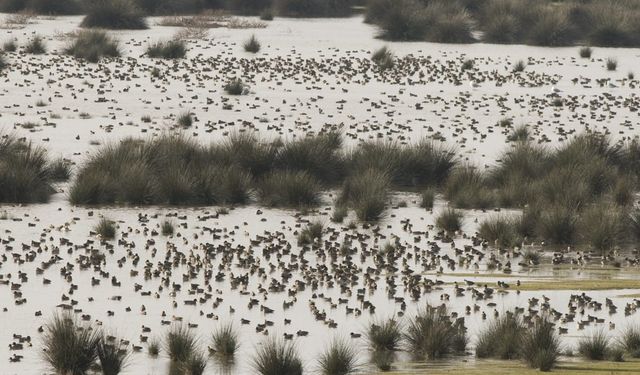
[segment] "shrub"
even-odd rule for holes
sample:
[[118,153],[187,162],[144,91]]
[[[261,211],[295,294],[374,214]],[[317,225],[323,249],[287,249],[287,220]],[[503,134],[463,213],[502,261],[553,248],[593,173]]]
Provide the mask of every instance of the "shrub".
[[473,68],[475,64],[475,60],[471,58],[469,59],[465,59],[462,64],[460,69],[464,71],[473,69]]
[[425,40],[440,43],[467,43],[473,41],[471,26],[472,22],[467,12],[459,3],[444,1],[432,1],[425,3],[415,0],[402,0],[394,2],[384,2],[378,1],[370,15],[369,19],[379,24],[382,30],[382,36],[387,39],[396,40]]
[[260,201],[265,204],[272,207],[304,207],[317,205],[320,201],[320,186],[316,179],[306,172],[275,171],[265,176],[259,187],[258,193]]
[[370,324],[366,333],[369,349],[373,352],[378,352],[385,351],[394,352],[399,350],[402,340],[402,331],[400,323],[396,319],[391,318],[378,322],[374,322]]
[[303,371],[302,362],[294,345],[275,339],[267,339],[257,351],[253,359],[253,367],[256,372],[261,375],[302,375]]
[[615,71],[617,68],[617,60],[614,58],[607,58],[606,63],[606,67],[608,71]]
[[324,184],[332,185],[342,181],[345,174],[345,163],[341,153],[342,139],[339,133],[335,132],[330,132],[312,136],[306,136],[300,139],[283,143],[277,149],[273,163],[274,168],[283,170],[307,172]]
[[624,351],[634,358],[640,358],[640,328],[637,326],[628,326],[623,332],[620,340],[620,344]]
[[87,10],[86,15],[80,26],[87,28],[122,29],[147,29],[148,27],[144,17],[132,0],[91,0],[87,6]]
[[153,357],[157,357],[159,355],[160,351],[160,344],[158,340],[156,339],[152,339],[148,344],[148,351],[149,355]]
[[62,158],[58,158],[48,163],[47,167],[47,171],[49,176],[52,181],[66,181],[70,178],[71,174],[71,169],[70,162]]
[[321,240],[324,228],[324,224],[319,221],[315,221],[308,224],[306,228],[302,230],[298,236],[298,243],[302,245],[307,245],[312,243],[316,240]]
[[224,86],[224,90],[228,95],[232,95],[236,96],[245,94],[248,88],[247,87],[240,79],[236,78],[231,80]]
[[35,54],[37,55],[46,53],[46,46],[42,37],[37,35],[36,34],[25,46],[25,52],[29,54]]
[[188,112],[181,113],[177,118],[177,123],[180,127],[187,128],[191,127],[193,124],[193,118],[191,113],[187,111]]
[[344,205],[340,205],[338,204],[334,206],[333,215],[332,213],[331,221],[335,222],[336,223],[341,223],[345,220],[344,219],[348,214],[348,210]]
[[386,39],[393,40],[421,40],[425,37],[426,31],[426,24],[424,19],[421,15],[424,7],[418,0],[399,0],[397,1],[387,1],[380,7],[384,7],[384,11],[379,14],[380,19],[373,19],[380,27],[382,32],[381,36]]
[[620,241],[623,234],[623,221],[621,213],[614,207],[608,207],[602,204],[598,204],[587,209],[581,216],[582,233],[585,241],[595,250],[604,253],[614,248]]
[[140,204],[228,204],[245,203],[249,198],[250,176],[239,168],[233,166],[226,161],[219,163],[221,156],[217,155],[218,150],[209,150],[193,142],[180,137],[162,136],[147,142],[129,139],[117,145],[108,145],[92,156],[79,171],[70,192],[70,201],[75,204],[112,204],[117,203]]
[[197,352],[192,354],[185,361],[181,362],[179,366],[184,374],[193,375],[203,375],[206,368],[207,362],[205,356],[201,353]]
[[519,241],[513,219],[501,216],[497,216],[485,220],[481,223],[478,232],[480,237],[500,248],[510,248],[517,245]]
[[512,132],[507,136],[507,140],[513,142],[527,142],[530,138],[530,133],[527,126],[525,125],[520,125],[512,130]]
[[571,244],[575,241],[577,234],[578,217],[574,209],[554,206],[543,210],[539,219],[539,227],[538,232],[541,237],[552,244]]
[[382,70],[386,70],[392,68],[394,65],[394,56],[392,52],[385,46],[383,46],[372,54],[371,60]]
[[556,332],[555,332],[553,323],[545,317],[536,320],[532,326],[527,331],[522,340],[522,350],[521,348],[522,357],[529,367],[538,369],[544,372],[550,371],[556,364],[561,351],[560,345],[560,341]]
[[444,194],[445,198],[458,208],[486,208],[492,205],[494,200],[493,193],[489,191],[486,185],[486,179],[485,175],[472,166],[466,165],[455,169],[451,174],[447,180],[444,189]]
[[610,350],[610,340],[607,334],[604,330],[596,330],[592,334],[584,336],[578,341],[578,352],[587,359],[592,360],[603,360],[607,358]]
[[586,47],[581,47],[579,51],[579,54],[581,58],[591,58],[592,54],[593,51],[591,47],[585,46]]
[[63,374],[85,374],[92,366],[95,362],[98,356],[97,347],[100,340],[100,334],[90,326],[79,327],[74,317],[69,313],[64,313],[59,315],[55,315],[52,320],[45,325],[43,338],[44,358],[49,365],[56,373]]
[[88,31],[81,31],[72,43],[64,49],[64,53],[79,58],[83,58],[90,62],[95,63],[104,57],[120,57],[120,51],[118,42],[110,37],[103,31],[90,30]]
[[115,238],[116,234],[116,226],[114,222],[103,217],[94,228],[94,232],[96,232],[103,239],[107,240],[111,240]]
[[352,2],[351,0],[275,0],[275,7],[279,15],[287,17],[346,17],[350,15]]
[[386,204],[389,185],[389,179],[387,173],[381,172],[371,169],[366,169],[359,173],[351,176],[346,179],[339,197],[338,201],[342,204],[346,205],[354,209],[359,220],[367,222],[379,220],[382,216],[384,212]]
[[468,13],[459,3],[448,1],[430,1],[422,13],[423,20],[428,24],[425,34],[425,40],[437,43],[471,43],[475,40],[472,34],[472,21]]
[[389,176],[393,184],[400,187],[435,186],[443,184],[457,163],[455,152],[451,149],[440,146],[433,142],[426,140],[422,140],[415,144],[403,146],[395,142],[364,142],[350,154],[348,162],[349,169],[353,174],[370,169],[385,173]]
[[17,49],[17,45],[15,41],[11,40],[7,41],[3,44],[3,51],[6,52],[15,52]]
[[624,2],[604,1],[594,2],[586,9],[583,22],[587,24],[585,28],[586,39],[591,45],[598,46],[622,47],[625,46],[637,46],[640,41],[637,31],[636,23],[638,18],[638,10],[629,8]]
[[103,337],[98,343],[96,347],[97,352],[97,356],[100,362],[101,371],[103,375],[118,375],[123,370],[126,365],[129,353],[127,347],[123,345],[120,345],[120,341],[116,339],[110,342]]
[[272,8],[272,0],[228,0],[228,8],[232,11],[239,14],[248,15],[257,15],[266,10]]
[[390,371],[392,364],[395,359],[396,353],[392,351],[384,350],[373,352],[371,354],[371,360],[374,364],[380,371],[385,372]]
[[420,207],[430,210],[433,208],[435,197],[436,194],[434,189],[426,189],[421,192],[420,197]]
[[48,160],[47,152],[42,148],[34,146],[30,143],[23,143],[13,136],[0,136],[0,202],[7,203],[23,203],[46,202],[55,191],[52,185],[54,175]]
[[174,59],[180,59],[185,57],[187,52],[186,41],[179,39],[172,39],[172,40],[157,42],[148,46],[146,50],[147,56],[151,58]]
[[180,363],[185,363],[197,353],[197,339],[187,326],[181,324],[179,325],[175,325],[168,330],[165,337],[165,349],[171,360],[172,361]]
[[274,18],[273,11],[270,9],[264,9],[260,14],[259,19],[265,21],[272,21]]
[[569,16],[566,10],[553,7],[543,7],[538,10],[535,22],[532,27],[528,29],[526,40],[527,44],[543,46],[564,46],[571,45],[577,40],[577,32],[569,20]]
[[256,53],[260,51],[261,45],[260,43],[255,36],[256,35],[252,35],[250,39],[246,41],[243,45],[245,51],[248,52],[252,53]]
[[440,214],[436,219],[436,226],[440,229],[452,233],[461,230],[462,224],[463,215],[459,212],[453,209],[449,208],[440,213]]
[[464,352],[467,343],[465,326],[458,321],[452,322],[445,308],[428,306],[420,311],[409,321],[405,335],[405,340],[407,341],[410,352],[417,358],[438,359],[451,354]]
[[234,361],[235,354],[239,347],[238,333],[234,328],[232,324],[227,324],[217,328],[213,333],[212,338],[212,348],[217,359],[225,363],[229,363]]
[[161,223],[160,228],[161,226],[161,232],[163,236],[169,236],[174,234],[175,228],[174,230],[174,225],[171,221],[167,220],[165,220]]
[[511,312],[507,312],[494,320],[478,334],[476,345],[476,356],[479,358],[493,358],[507,360],[519,358],[521,353],[521,347],[526,330],[521,317],[517,314]]
[[334,339],[321,355],[318,361],[318,366],[322,375],[347,375],[356,372],[358,367],[357,362],[357,352],[346,340],[340,339]]
[[539,264],[541,259],[541,256],[539,252],[535,250],[531,249],[526,249],[522,254],[523,262],[528,265],[532,265],[534,266]]
[[72,15],[79,14],[82,9],[82,3],[78,0],[29,0],[26,4],[26,10],[37,14],[52,15]]
[[522,72],[525,70],[526,66],[525,62],[522,60],[518,60],[513,66],[512,71],[513,73],[517,73]]

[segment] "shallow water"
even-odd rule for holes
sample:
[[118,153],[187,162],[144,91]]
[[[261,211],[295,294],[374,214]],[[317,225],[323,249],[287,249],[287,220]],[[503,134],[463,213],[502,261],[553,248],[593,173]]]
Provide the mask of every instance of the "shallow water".
[[[264,30],[211,29],[208,39],[189,42],[189,59],[176,62],[155,61],[141,56],[148,42],[171,37],[179,28],[154,26],[146,31],[114,32],[123,44],[125,58],[94,65],[50,53],[43,56],[7,54],[13,66],[2,80],[0,130],[15,132],[79,164],[100,145],[130,136],[148,137],[166,132],[182,132],[207,142],[241,129],[256,130],[264,138],[292,137],[334,126],[342,128],[349,145],[365,139],[383,138],[409,142],[437,134],[471,161],[480,165],[493,163],[505,147],[506,130],[494,126],[503,116],[534,125],[536,139],[554,145],[573,132],[608,129],[614,139],[636,137],[636,91],[624,77],[637,66],[638,50],[597,48],[592,61],[577,58],[577,48],[542,48],[475,44],[463,46],[426,43],[388,43],[398,57],[413,55],[405,63],[416,68],[408,75],[381,74],[368,67],[370,53],[386,43],[374,38],[375,29],[356,17],[350,19],[308,20],[276,19]],[[307,330],[310,336],[295,338],[308,370],[313,370],[319,353],[333,336],[363,332],[369,322],[401,312],[401,305],[387,299],[386,270],[375,276],[377,288],[363,297],[377,307],[374,314],[364,310],[355,290],[364,287],[362,272],[376,266],[369,256],[360,261],[362,252],[376,251],[397,238],[407,255],[409,272],[442,283],[414,302],[402,288],[403,273],[396,272],[397,297],[405,297],[407,318],[424,305],[445,303],[453,313],[464,314],[465,306],[479,305],[480,310],[465,317],[471,341],[493,314],[529,305],[529,299],[548,297],[551,308],[566,314],[570,296],[580,291],[547,290],[515,292],[515,281],[618,278],[640,279],[636,268],[611,269],[595,259],[586,266],[551,266],[548,251],[540,267],[518,267],[519,258],[489,249],[477,265],[447,267],[446,257],[457,260],[456,250],[470,244],[477,222],[492,212],[465,211],[464,235],[457,235],[454,246],[437,237],[433,218],[446,204],[439,199],[432,213],[417,207],[418,196],[406,193],[394,195],[393,202],[407,201],[407,208],[393,208],[379,226],[350,230],[328,222],[332,198],[327,193],[322,208],[299,218],[294,211],[272,210],[250,205],[213,218],[217,207],[78,208],[69,205],[65,197],[67,185],[62,184],[50,203],[25,206],[0,205],[10,218],[0,221],[0,239],[4,241],[0,275],[16,284],[19,272],[27,275],[16,296],[8,285],[1,285],[0,342],[1,374],[45,373],[37,330],[68,296],[88,319],[140,346],[143,325],[151,328],[150,337],[161,338],[164,320],[195,323],[203,348],[209,344],[211,331],[221,323],[232,321],[240,330],[241,346],[235,373],[250,373],[250,358],[265,335],[256,333],[256,324],[271,320],[270,335]],[[274,281],[281,282],[283,269],[301,266],[291,253],[308,261],[283,286],[290,291],[297,279],[318,277],[324,273],[318,266],[332,267],[332,260],[315,249],[296,246],[296,234],[307,220],[318,216],[330,226],[323,246],[339,246],[347,235],[352,237],[353,262],[338,257],[336,265],[354,267],[359,277],[345,293],[325,282],[295,294],[295,303],[285,311],[282,303],[294,300],[286,293],[260,292]],[[76,30],[80,17],[60,17],[53,19],[36,19],[22,30],[0,30],[3,39],[16,38],[21,45],[36,33],[46,37],[50,51],[60,51],[67,42],[60,34]],[[586,291],[587,295],[603,304],[608,297],[618,306],[617,314],[586,308],[583,320],[589,315],[604,319],[604,324],[592,324],[584,331],[613,324],[612,335],[638,320],[637,315],[624,316],[624,304],[636,304],[633,297],[618,297],[639,293],[640,289]],[[480,284],[505,281],[512,287],[488,300],[475,300],[469,291],[456,298],[453,283],[467,280]],[[124,374],[166,374],[168,358],[150,359],[144,352],[134,354]],[[118,239],[112,246],[102,244],[89,232],[102,215],[119,222]],[[226,97],[221,86],[235,74],[252,83],[250,96]],[[107,256],[101,269],[80,270],[76,261],[93,247]],[[263,276],[238,266],[238,256],[253,256],[261,267],[275,267]],[[168,216],[176,225],[178,235],[169,238],[148,233]],[[174,128],[175,115],[188,110],[196,115],[195,126],[187,131]],[[243,52],[240,44],[255,32],[264,47],[256,57]],[[31,335],[33,347],[16,352],[8,349],[14,334]],[[230,268],[217,251],[206,252],[205,244],[237,249]],[[563,342],[570,348],[583,333],[574,323],[567,323]],[[513,261],[511,274],[486,268],[490,254],[503,263]],[[311,315],[310,301],[338,325],[332,330]],[[156,270],[177,256],[178,264],[146,280],[143,269]],[[261,252],[272,245],[280,252],[290,242],[291,254],[266,258]],[[217,273],[221,265],[226,279],[205,285],[205,269]],[[549,105],[553,86],[569,104],[557,109]],[[519,59],[531,61],[524,74],[514,76],[509,67]],[[475,70],[469,75],[458,71],[462,59],[475,58]],[[230,277],[248,274],[247,288],[231,288]],[[248,308],[250,297],[276,311],[265,316],[258,307]],[[603,67],[606,57],[618,58],[618,71],[609,72]],[[35,271],[56,254],[61,258],[40,275]],[[164,281],[182,285],[181,291],[158,290]],[[60,268],[75,263],[70,280],[60,276]],[[401,369],[422,371],[406,359],[395,364]],[[192,307],[184,301],[203,298],[206,291],[212,297]],[[352,339],[362,349],[362,362],[367,358],[364,339]],[[151,67],[162,70],[163,80],[151,79]],[[618,87],[598,86],[595,79],[609,79]],[[14,125],[28,122],[41,124],[31,131]],[[363,309],[361,317],[347,314],[346,307]],[[25,356],[19,364],[7,361],[15,353]],[[333,307],[329,299],[347,298],[348,302]],[[152,117],[151,125],[139,121],[144,114]],[[233,103],[233,110],[223,110],[223,103]],[[49,103],[44,107],[35,106],[38,99]],[[395,267],[405,269],[399,258]],[[223,299],[215,308],[213,298]],[[122,284],[113,287],[111,277]],[[241,326],[240,318],[252,321]],[[217,373],[212,364],[207,373]],[[425,263],[414,261],[419,254]],[[94,276],[101,284],[92,286]]]

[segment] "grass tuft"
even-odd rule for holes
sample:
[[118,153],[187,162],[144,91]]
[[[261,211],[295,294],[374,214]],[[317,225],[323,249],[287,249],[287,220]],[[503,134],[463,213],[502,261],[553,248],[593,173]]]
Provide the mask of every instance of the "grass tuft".
[[256,35],[252,35],[250,39],[246,41],[243,45],[245,51],[247,52],[254,53],[254,54],[260,51],[261,47],[260,43],[255,36]]
[[378,322],[374,322],[370,324],[366,333],[369,349],[373,352],[380,352],[384,351],[395,352],[399,350],[402,342],[402,328],[399,322],[396,319],[391,318]]
[[298,236],[298,244],[303,245],[307,245],[311,244],[317,240],[321,240],[323,234],[324,228],[324,224],[319,221],[313,221],[308,224],[306,228],[301,231]]
[[507,312],[490,323],[478,334],[476,345],[476,356],[479,358],[492,358],[505,360],[509,360],[519,358],[521,351],[520,349],[526,329],[520,316],[511,312]]
[[406,330],[405,337],[410,352],[416,359],[430,359],[430,360],[443,358],[451,354],[464,353],[467,344],[466,329],[463,324],[464,320],[458,320],[452,321],[448,314],[447,310],[442,306],[438,307],[426,306],[427,307],[417,312],[416,316],[410,319]]
[[116,223],[106,218],[102,218],[99,222],[94,228],[94,230],[102,239],[107,240],[111,240],[115,238],[116,234]]
[[258,348],[253,360],[253,367],[255,372],[261,375],[302,375],[303,371],[302,361],[294,345],[274,338],[269,338]]
[[545,372],[551,371],[555,367],[561,352],[560,341],[558,336],[554,329],[554,324],[545,317],[544,317],[535,320],[532,326],[528,328],[522,339],[521,355],[526,364],[530,367]]
[[318,360],[318,366],[322,375],[347,375],[355,373],[358,369],[357,358],[357,351],[344,339],[333,339],[329,346],[320,356]]
[[64,49],[64,53],[73,56],[77,58],[81,58],[93,63],[96,63],[104,57],[119,57],[121,54],[118,41],[111,38],[106,32],[97,30],[82,30],[77,36],[71,44]]
[[134,1],[130,0],[94,0],[87,5],[86,15],[81,23],[80,27],[89,28],[118,29],[127,29],[131,30],[140,29],[147,29],[148,25],[144,17]]
[[611,347],[610,339],[604,330],[600,329],[595,331],[588,335],[583,336],[578,343],[578,352],[587,359],[592,360],[604,360],[608,358]]
[[587,58],[585,59],[591,58],[593,51],[594,50],[590,47],[586,46],[585,47],[581,47],[579,51],[579,54],[581,58]]
[[197,355],[197,340],[195,336],[186,325],[179,324],[170,328],[166,334],[164,343],[165,347],[165,350],[173,362],[181,363],[185,363],[190,359]]
[[89,326],[80,327],[75,318],[71,313],[62,313],[53,317],[44,327],[43,346],[43,354],[44,358],[50,367],[58,374],[86,374],[95,362],[98,357],[97,348],[100,341],[100,334]]
[[459,231],[462,227],[462,223],[463,217],[462,213],[450,208],[449,208],[440,213],[440,214],[436,219],[436,226],[440,229],[451,233]]
[[174,230],[175,231],[173,222],[172,222],[168,220],[164,220],[161,224],[161,232],[163,236],[169,236],[174,234]]
[[111,341],[106,340],[103,336],[96,347],[97,353],[101,369],[103,375],[117,375],[122,372],[126,365],[129,357],[129,352],[126,346],[121,344],[120,340],[116,339]]
[[265,176],[259,187],[258,192],[259,200],[264,204],[271,207],[287,207],[296,208],[314,206],[320,204],[320,186],[316,179],[306,172],[275,171]]
[[150,58],[175,59],[180,59],[185,57],[187,52],[187,47],[185,41],[180,39],[173,39],[166,41],[160,41],[149,45],[146,50],[146,55]]
[[25,52],[29,54],[34,54],[36,55],[45,54],[47,50],[46,47],[44,40],[41,36],[37,35],[36,34],[25,46]]
[[227,324],[219,327],[213,332],[212,339],[212,347],[215,358],[223,363],[230,363],[234,362],[236,353],[240,346],[237,332],[234,328],[232,324]]

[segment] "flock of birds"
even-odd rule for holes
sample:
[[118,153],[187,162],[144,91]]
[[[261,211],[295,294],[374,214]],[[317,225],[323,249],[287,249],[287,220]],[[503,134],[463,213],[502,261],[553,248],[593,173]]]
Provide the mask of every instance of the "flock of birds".
[[[119,330],[134,352],[143,351],[150,339],[161,338],[165,327],[181,321],[193,330],[208,332],[219,322],[232,321],[249,343],[274,333],[288,340],[323,340],[341,331],[361,345],[368,322],[391,316],[408,318],[427,303],[449,305],[452,316],[476,331],[482,322],[510,311],[520,311],[528,321],[544,312],[555,318],[560,334],[575,335],[585,327],[605,326],[612,330],[640,307],[640,300],[632,297],[612,297],[610,292],[553,292],[520,290],[522,285],[553,268],[566,277],[589,276],[589,269],[619,261],[623,269],[637,267],[639,259],[635,251],[612,259],[596,257],[578,249],[549,252],[539,266],[523,258],[524,249],[540,249],[541,244],[527,243],[518,249],[499,250],[475,237],[473,225],[454,235],[440,232],[433,225],[433,214],[414,205],[396,206],[381,224],[352,227],[329,223],[330,206],[305,215],[247,207],[218,212],[211,208],[189,209],[151,208],[102,209],[74,208],[63,202],[66,184],[50,204],[34,207],[3,206],[8,218],[0,221],[0,288],[3,320],[0,338],[10,343],[0,353],[12,363],[37,362],[39,334],[55,310],[73,310],[82,321]],[[640,101],[633,91],[639,81],[602,69],[603,58],[585,60],[575,57],[530,57],[524,72],[513,72],[514,56],[476,57],[472,68],[461,68],[468,56],[458,52],[426,50],[397,56],[394,67],[382,72],[369,58],[371,51],[334,48],[321,52],[263,41],[263,52],[251,57],[241,51],[240,41],[212,38],[189,42],[189,59],[173,61],[153,60],[141,56],[151,34],[123,34],[124,58],[91,64],[51,52],[43,56],[26,55],[22,50],[6,54],[11,66],[2,72],[0,131],[12,129],[79,164],[98,145],[127,136],[151,136],[166,132],[183,132],[203,140],[217,139],[235,131],[255,131],[265,137],[302,135],[328,128],[341,129],[349,143],[379,138],[407,142],[426,135],[457,146],[461,154],[476,162],[493,162],[509,130],[499,125],[503,117],[527,119],[536,141],[554,143],[580,131],[603,128],[621,139],[635,136],[632,126]],[[327,223],[322,237],[307,245],[297,244],[296,237],[314,215]],[[117,239],[105,241],[90,230],[101,215],[118,218]],[[224,94],[222,87],[232,77],[239,77],[251,87],[249,96],[233,97]],[[175,117],[186,110],[194,115],[194,127],[179,130]],[[5,34],[23,41],[33,36],[38,24]],[[160,221],[172,220],[177,231],[169,237],[160,234]],[[586,66],[593,67],[597,78],[586,75]],[[394,200],[416,200],[410,196],[394,196]],[[53,38],[46,39],[52,47],[62,45]],[[555,66],[564,66],[563,74],[553,72]]]

